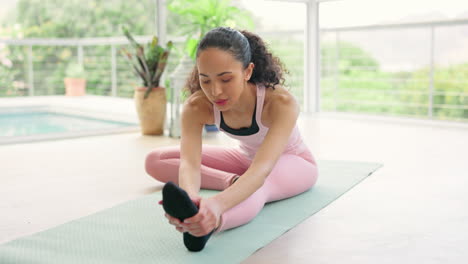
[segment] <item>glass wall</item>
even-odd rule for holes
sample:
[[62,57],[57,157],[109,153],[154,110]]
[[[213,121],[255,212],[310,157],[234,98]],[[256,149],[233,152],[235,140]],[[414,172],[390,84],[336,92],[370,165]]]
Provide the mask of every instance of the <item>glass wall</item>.
[[[53,95],[64,94],[64,86],[63,82],[68,66],[78,63],[83,64],[86,74],[88,94],[103,95],[111,95],[112,86],[119,85],[122,89],[118,91],[118,96],[130,96],[135,80],[126,62],[120,53],[120,48],[126,46],[127,40],[119,39],[123,36],[120,26],[125,24],[134,35],[148,35],[155,32],[156,22],[155,18],[156,8],[155,1],[151,0],[132,2],[120,0],[107,1],[89,0],[56,1],[22,0],[9,0],[7,4],[1,6],[9,11],[2,12],[0,18],[0,37],[10,39],[10,41],[0,41],[0,96]],[[114,66],[117,77],[112,85],[112,70]],[[21,39],[38,39],[42,41],[27,41]]]
[[[454,120],[468,120],[468,5],[461,1],[402,1],[341,0],[320,2],[320,111],[353,112]],[[156,0],[131,2],[120,0],[113,1],[79,0],[67,1],[11,0],[1,8],[0,17],[0,47],[0,96],[55,95],[64,95],[63,79],[70,64],[79,63],[84,65],[88,81],[87,94],[131,97],[133,88],[141,84],[131,71],[121,52],[121,48],[128,48],[128,42],[123,36],[119,26],[125,23],[133,34],[146,41],[156,32]],[[280,58],[289,72],[285,77],[285,85],[302,103],[304,94],[304,68],[305,54],[304,45],[307,16],[305,3],[261,0],[233,0],[229,2],[243,14],[231,12],[221,24],[255,32],[265,40],[274,54]],[[166,22],[167,38],[175,43],[164,79],[167,81],[187,52],[186,47],[188,37],[197,35],[193,28],[196,23],[209,25],[215,16],[204,16],[205,11],[191,17],[183,16],[177,11],[187,7],[187,3],[193,2],[193,8],[203,8],[212,1],[167,0]]]
[[[367,1],[352,1],[325,2],[320,5],[321,15],[321,111],[353,112],[441,119],[446,120],[468,120],[468,75],[466,70],[468,63],[468,5],[459,5],[449,2],[438,3],[415,1],[419,4],[397,1],[387,3]],[[355,12],[345,12],[351,9]]]

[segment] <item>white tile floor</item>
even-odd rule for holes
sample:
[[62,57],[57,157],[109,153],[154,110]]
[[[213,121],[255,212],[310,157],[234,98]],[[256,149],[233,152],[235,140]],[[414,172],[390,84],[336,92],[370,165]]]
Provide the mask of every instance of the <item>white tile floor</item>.
[[[304,138],[318,159],[350,160],[378,162],[385,164],[376,173],[324,209],[246,259],[245,263],[468,263],[468,223],[468,126],[438,122],[420,122],[407,119],[389,118],[370,118],[361,116],[340,114],[323,114],[312,116],[301,115],[299,124]],[[159,190],[162,185],[146,175],[143,166],[145,155],[153,148],[166,145],[176,145],[179,141],[171,138],[142,136],[137,133],[123,134],[0,146],[0,243],[43,230]],[[232,140],[226,141],[226,137],[219,135],[204,141],[209,144],[235,144]]]

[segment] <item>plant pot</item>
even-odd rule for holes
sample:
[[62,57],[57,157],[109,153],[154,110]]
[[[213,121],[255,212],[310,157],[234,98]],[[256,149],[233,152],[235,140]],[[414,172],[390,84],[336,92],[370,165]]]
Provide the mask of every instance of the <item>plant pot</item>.
[[149,94],[148,98],[144,99],[144,95],[147,90],[147,87],[140,87],[135,89],[134,95],[134,99],[138,115],[140,122],[141,131],[143,135],[162,135],[164,132],[164,128],[166,113],[166,89],[163,87],[155,87]]
[[66,91],[66,96],[81,96],[85,95],[86,85],[86,79],[82,78],[65,78],[64,80]]

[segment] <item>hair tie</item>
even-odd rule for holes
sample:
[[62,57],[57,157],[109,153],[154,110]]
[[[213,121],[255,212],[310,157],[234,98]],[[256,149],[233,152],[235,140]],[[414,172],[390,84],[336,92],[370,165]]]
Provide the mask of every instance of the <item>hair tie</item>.
[[234,30],[239,34],[240,34],[243,39],[244,39],[247,44],[248,50],[250,56],[249,60],[251,63],[252,59],[252,52],[250,44],[250,42],[249,42],[247,37],[241,32],[237,30]]

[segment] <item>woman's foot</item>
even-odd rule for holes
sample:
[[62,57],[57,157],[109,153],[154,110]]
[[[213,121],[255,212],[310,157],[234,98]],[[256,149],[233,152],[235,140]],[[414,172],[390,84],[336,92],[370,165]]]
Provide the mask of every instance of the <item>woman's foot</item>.
[[[162,192],[163,196],[163,207],[166,213],[182,221],[187,218],[190,218],[198,213],[198,208],[193,202],[185,191],[172,182],[169,182],[164,185]],[[183,237],[184,243],[186,247],[189,251],[201,251],[204,247],[206,243],[214,231],[204,236],[200,237],[196,237],[192,235],[187,232],[183,233]]]

